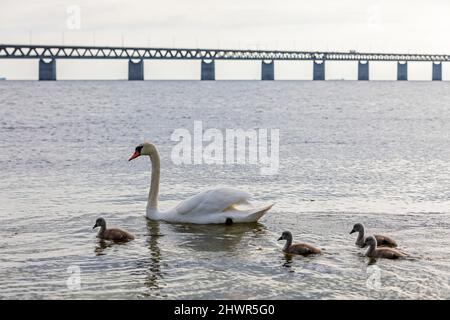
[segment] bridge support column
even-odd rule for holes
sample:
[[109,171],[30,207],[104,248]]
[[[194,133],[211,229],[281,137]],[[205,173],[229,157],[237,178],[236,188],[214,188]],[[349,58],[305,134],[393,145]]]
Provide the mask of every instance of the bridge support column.
[[52,80],[52,81],[56,80],[56,59],[52,59],[48,62],[47,63],[44,59],[40,59],[39,62],[39,79],[40,81],[45,80],[45,81]]
[[325,61],[323,60],[322,62],[314,61],[313,68],[313,80],[325,80]]
[[408,80],[408,73],[407,66],[407,62],[398,62],[397,65],[397,80],[400,81],[404,81]]
[[144,80],[144,63],[142,59],[137,62],[135,62],[130,59],[128,63],[128,80]]
[[363,63],[362,61],[358,61],[358,80],[366,81],[369,80],[369,61],[367,61]]
[[266,62],[263,60],[262,60],[261,79],[262,80],[274,80],[274,61]]
[[215,62],[216,61],[212,60],[209,62],[205,62],[207,61],[203,60],[201,62],[201,80],[215,80]]
[[441,81],[442,79],[442,62],[438,62],[438,63],[433,62],[432,65],[432,80],[435,81]]

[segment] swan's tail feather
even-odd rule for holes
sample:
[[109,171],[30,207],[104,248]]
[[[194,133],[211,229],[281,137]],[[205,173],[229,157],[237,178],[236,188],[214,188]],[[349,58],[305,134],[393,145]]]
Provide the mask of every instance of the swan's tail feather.
[[272,208],[275,203],[273,203],[257,210],[257,211],[252,213],[246,217],[246,220],[248,220],[248,222],[257,222],[266,212]]

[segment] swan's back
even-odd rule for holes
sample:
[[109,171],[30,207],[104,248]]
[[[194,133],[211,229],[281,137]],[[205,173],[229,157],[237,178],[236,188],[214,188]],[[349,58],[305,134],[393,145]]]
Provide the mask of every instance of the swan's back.
[[247,203],[251,195],[246,192],[230,188],[216,188],[218,189],[207,190],[191,197],[183,201],[174,208],[179,215],[200,215],[214,213],[219,213],[234,208],[237,204]]
[[273,205],[273,204],[258,208],[251,207],[244,210],[238,209],[237,206],[241,204],[249,204],[248,200],[251,196],[249,193],[231,188],[219,188],[211,190],[205,191],[183,201],[174,208],[161,214],[159,219],[171,222],[203,224],[214,224],[235,223],[249,223],[258,221]]

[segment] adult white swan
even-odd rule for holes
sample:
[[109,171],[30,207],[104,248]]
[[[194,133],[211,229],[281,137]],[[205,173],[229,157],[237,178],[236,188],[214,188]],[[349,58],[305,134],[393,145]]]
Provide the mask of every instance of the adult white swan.
[[273,204],[258,208],[254,208],[246,210],[239,210],[236,206],[240,204],[247,204],[250,197],[249,193],[229,188],[221,188],[205,191],[183,201],[177,206],[167,211],[162,212],[158,210],[158,199],[160,176],[160,158],[156,147],[153,144],[145,142],[137,146],[134,153],[129,159],[130,161],[142,155],[149,155],[152,165],[151,182],[146,211],[146,215],[149,219],[180,223],[211,224],[236,223],[246,223],[258,221],[273,205]]

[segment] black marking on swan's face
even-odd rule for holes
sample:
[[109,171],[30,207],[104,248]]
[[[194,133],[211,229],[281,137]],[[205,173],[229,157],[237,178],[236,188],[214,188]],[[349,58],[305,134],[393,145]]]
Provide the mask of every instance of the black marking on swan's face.
[[143,144],[141,144],[139,145],[135,148],[135,151],[139,153],[140,155],[143,148]]
[[143,149],[145,145],[143,142],[142,144],[138,145],[135,149],[135,151],[132,156],[127,160],[130,161],[134,159],[135,159],[143,154],[144,149]]

